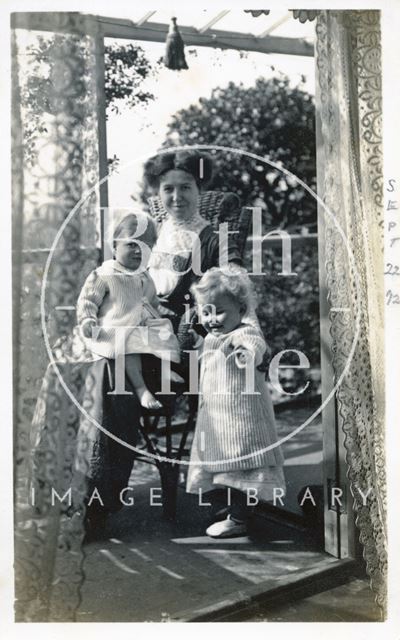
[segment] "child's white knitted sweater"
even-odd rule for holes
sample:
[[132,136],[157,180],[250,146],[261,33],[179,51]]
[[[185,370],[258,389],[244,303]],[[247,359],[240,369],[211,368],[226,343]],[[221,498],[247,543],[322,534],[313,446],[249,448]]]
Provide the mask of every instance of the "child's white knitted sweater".
[[119,345],[119,352],[128,353],[151,353],[163,358],[167,352],[173,361],[179,362],[179,345],[168,320],[155,317],[146,310],[149,304],[154,307],[154,316],[157,315],[158,300],[154,284],[147,271],[140,273],[124,268],[115,260],[107,260],[90,274],[85,282],[77,302],[77,318],[80,325],[93,318],[98,326],[92,338],[85,338],[86,345],[94,353],[107,358],[116,358],[116,327],[126,327],[123,345]]

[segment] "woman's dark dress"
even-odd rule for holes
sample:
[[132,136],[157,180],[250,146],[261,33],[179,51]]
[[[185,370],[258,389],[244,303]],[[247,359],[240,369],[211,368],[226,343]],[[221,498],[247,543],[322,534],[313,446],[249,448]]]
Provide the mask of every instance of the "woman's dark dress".
[[[211,225],[207,225],[200,233],[199,236],[201,251],[201,272],[203,273],[211,268],[219,265],[219,234],[215,231]],[[174,290],[168,296],[166,302],[166,306],[176,314],[180,318],[183,316],[188,300],[184,297],[189,293],[191,285],[200,278],[190,270],[182,276]],[[242,264],[242,260],[236,245],[232,242],[229,247],[228,252],[228,262],[233,262],[238,264]]]

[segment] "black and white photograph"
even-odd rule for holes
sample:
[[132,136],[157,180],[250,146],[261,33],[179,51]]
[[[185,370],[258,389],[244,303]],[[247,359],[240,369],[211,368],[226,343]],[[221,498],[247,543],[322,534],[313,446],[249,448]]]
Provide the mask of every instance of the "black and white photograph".
[[389,50],[400,25],[399,3],[306,3],[303,9],[270,1],[268,9],[184,3],[152,9],[143,2],[25,2],[9,2],[3,25],[11,52],[0,73],[9,85],[8,189],[11,212],[3,234],[11,246],[10,309],[8,392],[10,409],[4,452],[12,479],[6,497],[14,534],[7,555],[11,568],[9,622],[21,636],[42,628],[90,637],[91,623],[251,623],[255,633],[294,633],[281,623],[312,623],[310,634],[350,632],[355,639],[380,633],[397,638],[392,600],[397,592],[388,560],[388,522],[397,522],[392,479],[400,480],[396,463],[396,399],[400,290],[400,186],[395,119],[399,104],[398,49]]

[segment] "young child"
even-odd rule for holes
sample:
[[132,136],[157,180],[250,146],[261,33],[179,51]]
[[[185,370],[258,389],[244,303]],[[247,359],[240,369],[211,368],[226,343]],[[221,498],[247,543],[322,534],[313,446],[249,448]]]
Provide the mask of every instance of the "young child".
[[[159,303],[153,282],[146,268],[151,248],[155,243],[157,235],[154,221],[145,214],[129,214],[116,226],[113,236],[113,246],[114,258],[106,261],[89,275],[84,284],[77,303],[77,315],[86,346],[94,354],[108,358],[115,358],[122,353],[125,357],[125,372],[135,391],[143,407],[150,409],[160,409],[161,404],[146,387],[142,373],[140,353],[150,353],[162,358],[167,358],[174,362],[179,362],[180,358],[178,343],[169,320],[160,318],[157,309]],[[171,379],[176,382],[182,381],[178,375],[171,371]],[[134,239],[140,225],[145,229],[139,238]],[[124,339],[116,348],[116,340]],[[118,327],[128,327],[123,330],[117,331]],[[141,251],[145,244],[146,250]]]
[[204,493],[223,487],[229,488],[227,501],[231,506],[226,519],[212,524],[205,532],[212,537],[228,537],[244,534],[247,529],[246,522],[251,512],[249,496],[266,501],[273,499],[273,487],[285,489],[283,470],[283,456],[278,443],[272,403],[263,373],[256,368],[261,362],[267,346],[260,330],[254,323],[243,322],[247,314],[254,308],[251,281],[244,271],[231,265],[226,269],[211,268],[192,289],[198,308],[198,317],[208,333],[203,342],[200,360],[200,385],[199,408],[189,467],[186,490],[190,493]]

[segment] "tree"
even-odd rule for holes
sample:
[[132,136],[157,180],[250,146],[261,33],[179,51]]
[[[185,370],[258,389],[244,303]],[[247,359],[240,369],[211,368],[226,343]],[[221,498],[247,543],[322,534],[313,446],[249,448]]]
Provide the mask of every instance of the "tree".
[[128,108],[134,108],[137,104],[154,100],[154,95],[150,93],[141,90],[141,85],[146,78],[156,70],[147,59],[144,51],[140,46],[129,44],[119,44],[114,43],[105,46],[105,90],[107,109],[119,113],[122,104]]

